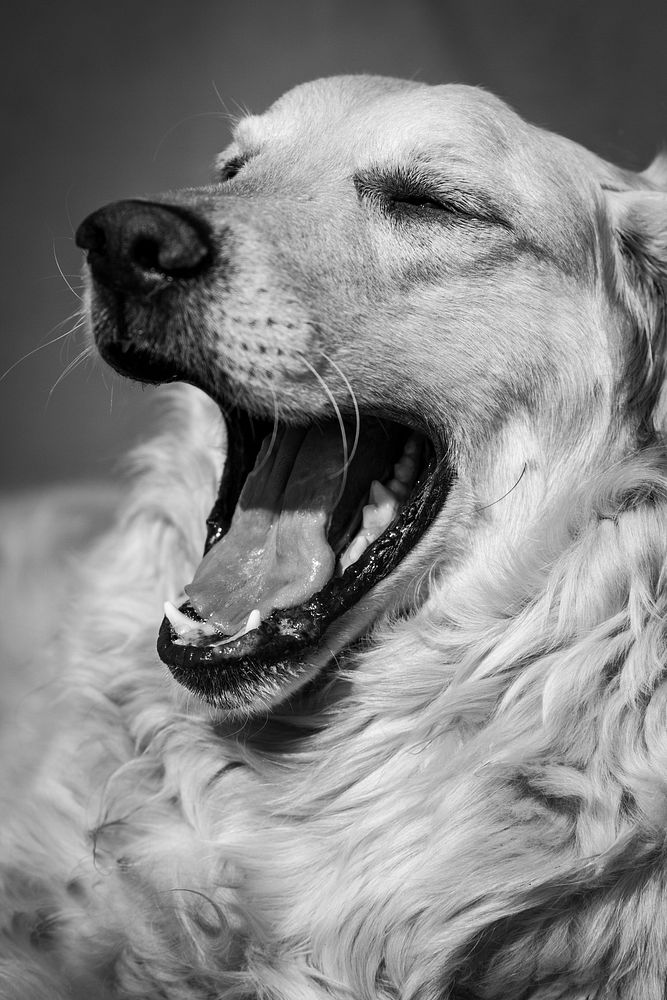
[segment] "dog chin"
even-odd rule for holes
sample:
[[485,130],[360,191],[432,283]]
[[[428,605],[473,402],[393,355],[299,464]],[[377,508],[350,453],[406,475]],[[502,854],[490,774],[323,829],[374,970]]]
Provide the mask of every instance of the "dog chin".
[[[244,669],[213,674],[205,679],[208,685],[202,693],[201,678],[179,675],[178,668],[169,667],[177,682],[176,695],[185,711],[192,711],[191,694],[207,703],[214,719],[240,724],[257,719],[263,724],[268,715],[289,716],[313,712],[336,701],[346,689],[356,667],[355,654],[369,647],[375,630],[406,615],[419,615],[426,595],[423,584],[432,574],[435,563],[443,573],[455,561],[461,546],[460,529],[465,520],[465,513],[455,484],[441,514],[393,573],[379,583],[328,628],[318,644],[302,654],[269,667],[256,662],[256,671],[249,676]],[[165,616],[161,630],[162,635],[170,625]]]

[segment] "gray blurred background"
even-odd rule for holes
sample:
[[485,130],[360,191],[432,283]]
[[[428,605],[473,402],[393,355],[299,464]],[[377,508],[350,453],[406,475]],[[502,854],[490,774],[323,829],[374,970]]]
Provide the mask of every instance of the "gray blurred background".
[[121,455],[142,430],[151,392],[120,381],[92,358],[77,360],[84,343],[80,332],[69,333],[77,317],[80,259],[72,240],[73,229],[86,213],[110,200],[208,181],[211,158],[228,141],[227,111],[262,110],[286,89],[306,79],[340,72],[368,72],[414,77],[429,82],[463,82],[483,85],[501,95],[530,120],[564,133],[625,166],[643,167],[667,139],[667,2],[498,0],[175,0],[11,2],[4,7],[0,60],[2,116],[0,169],[3,204],[0,235],[3,284],[0,351],[1,486],[7,489],[112,475]]

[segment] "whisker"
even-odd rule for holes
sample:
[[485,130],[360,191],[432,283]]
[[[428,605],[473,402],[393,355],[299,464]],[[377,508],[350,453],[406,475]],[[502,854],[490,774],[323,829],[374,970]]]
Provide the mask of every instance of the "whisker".
[[[56,274],[52,274],[44,275],[40,276],[37,280],[51,280],[55,279],[62,280],[63,276],[73,280],[81,277],[80,273],[59,272]],[[82,280],[79,286],[81,288],[84,288],[84,283]]]
[[217,86],[215,79],[211,79],[211,83],[214,91],[218,101],[222,109],[225,114],[229,114],[228,110]]
[[[80,317],[73,327],[60,334],[44,343],[37,346],[29,351],[14,362],[0,377],[0,383],[19,365],[26,360],[43,349],[48,347],[69,336],[77,330],[80,326],[85,317]],[[55,325],[52,329],[56,329],[75,318],[78,314],[78,310],[69,316]]]
[[273,399],[273,408],[274,412],[272,432],[271,437],[267,451],[261,462],[253,471],[257,472],[261,470],[269,459],[277,437],[278,428],[277,409],[277,404],[275,390],[271,385],[271,391]]
[[336,505],[340,502],[346,487],[348,467],[349,467],[347,438],[343,418],[339,407],[333,394],[324,380],[303,354],[299,354],[301,359],[318,381],[332,404],[339,424],[342,439],[343,459],[343,465],[340,472],[335,475],[342,475],[342,480],[340,489],[335,504]]
[[[70,328],[68,336],[72,336],[80,330],[86,323],[86,315],[81,315],[77,322]],[[64,359],[63,355],[65,354],[65,358],[67,357],[67,353],[71,345],[71,341],[65,340],[61,346],[59,355],[61,364],[64,363]]]
[[53,243],[53,254],[56,265],[63,280],[73,295],[82,303],[84,298],[75,291],[63,270],[58,259],[56,248],[56,242],[54,238]]
[[221,95],[216,83],[213,79],[211,83],[217,99],[222,109],[223,115],[233,127],[239,122],[241,116],[230,111]]
[[201,112],[188,115],[182,118],[166,130],[155,148],[152,159],[156,160],[161,149],[168,137],[177,129],[186,122],[203,117],[212,117],[223,118],[222,112],[217,111]]
[[[110,408],[110,415],[113,411],[114,373],[110,372],[106,365],[97,366],[97,370],[101,378],[105,390],[109,392],[110,402],[109,400]],[[107,382],[107,375],[110,375],[110,382]],[[94,348],[91,353],[95,353]]]
[[241,103],[234,98],[232,98],[233,102],[236,106],[239,113],[231,115],[231,120],[237,124],[244,118],[252,116],[252,112],[247,104]]
[[54,392],[57,387],[63,380],[70,373],[85,360],[93,355],[93,349],[91,345],[86,345],[79,353],[65,368],[54,383],[49,392],[45,406],[47,408]]
[[75,230],[72,219],[69,206],[69,200],[72,189],[74,185],[71,183],[66,191],[64,203],[65,211],[71,234],[74,236]]
[[337,363],[323,351],[319,351],[322,355],[336,370],[345,383],[353,403],[355,414],[355,434],[353,443],[348,460],[348,465],[352,462],[358,446],[360,433],[360,414],[357,399],[353,389],[349,381]]

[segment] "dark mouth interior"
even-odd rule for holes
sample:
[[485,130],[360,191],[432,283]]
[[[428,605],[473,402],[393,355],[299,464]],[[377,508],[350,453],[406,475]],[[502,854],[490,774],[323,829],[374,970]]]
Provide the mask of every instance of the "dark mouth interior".
[[[216,705],[233,708],[246,707],[262,689],[271,688],[271,696],[297,679],[308,651],[318,646],[328,627],[400,563],[429,525],[448,494],[452,474],[443,448],[410,427],[368,415],[342,426],[335,421],[292,427],[250,417],[244,410],[227,413],[228,454],[216,502],[207,521],[206,555],[177,613],[164,618],[158,641],[158,653],[179,682]],[[244,559],[243,545],[258,523],[267,523],[259,550],[272,575],[280,574],[280,558],[265,555],[277,535],[287,540],[287,585],[257,583],[250,556]],[[271,464],[288,469],[277,491],[278,472],[265,470]],[[248,619],[246,632],[242,623],[249,611],[260,620]],[[280,493],[279,499],[264,497],[262,491]],[[304,580],[299,577],[302,561],[305,567]]]

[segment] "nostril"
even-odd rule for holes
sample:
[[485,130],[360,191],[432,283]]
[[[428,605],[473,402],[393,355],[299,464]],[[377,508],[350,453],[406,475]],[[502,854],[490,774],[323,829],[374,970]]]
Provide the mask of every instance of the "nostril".
[[213,258],[212,239],[208,225],[198,216],[181,206],[139,201],[123,201],[104,207],[85,219],[76,232],[76,243],[88,253],[88,263],[96,280],[117,290],[135,294],[146,292],[153,294],[160,284],[173,279],[189,280],[197,278],[206,271]]
[[160,245],[155,239],[147,237],[139,237],[133,242],[130,252],[132,261],[141,268],[147,271],[154,271],[163,270],[160,266]]
[[196,274],[209,257],[210,253],[208,246],[204,244],[198,233],[179,219],[178,224],[149,235],[142,233],[135,238],[130,251],[133,262],[140,267],[150,271],[158,272],[169,277],[186,277]]

